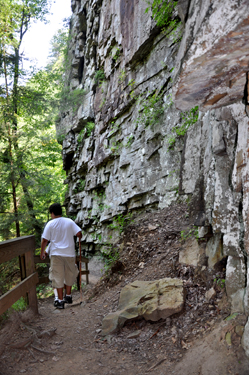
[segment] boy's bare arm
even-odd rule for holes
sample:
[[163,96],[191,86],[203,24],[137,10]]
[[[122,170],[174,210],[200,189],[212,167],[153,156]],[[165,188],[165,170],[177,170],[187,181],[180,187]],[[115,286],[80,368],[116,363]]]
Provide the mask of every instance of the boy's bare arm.
[[46,258],[45,249],[47,245],[48,242],[49,241],[44,238],[42,238],[41,245],[41,252],[40,257],[42,260]]

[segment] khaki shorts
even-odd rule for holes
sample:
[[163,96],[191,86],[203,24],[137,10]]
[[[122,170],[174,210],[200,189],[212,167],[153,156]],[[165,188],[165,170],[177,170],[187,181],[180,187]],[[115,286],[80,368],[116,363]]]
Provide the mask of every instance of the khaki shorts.
[[75,259],[74,257],[52,256],[51,255],[50,264],[49,274],[49,278],[52,282],[52,287],[55,288],[63,288],[65,283],[68,286],[72,286],[74,283],[79,272],[78,269],[77,265],[75,263]]

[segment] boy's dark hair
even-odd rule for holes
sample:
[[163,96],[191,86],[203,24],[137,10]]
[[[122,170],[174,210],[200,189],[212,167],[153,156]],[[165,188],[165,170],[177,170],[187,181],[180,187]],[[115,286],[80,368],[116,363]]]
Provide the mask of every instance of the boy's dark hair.
[[59,216],[62,215],[62,208],[60,204],[59,203],[56,203],[52,204],[49,208],[50,215],[52,212],[55,216]]

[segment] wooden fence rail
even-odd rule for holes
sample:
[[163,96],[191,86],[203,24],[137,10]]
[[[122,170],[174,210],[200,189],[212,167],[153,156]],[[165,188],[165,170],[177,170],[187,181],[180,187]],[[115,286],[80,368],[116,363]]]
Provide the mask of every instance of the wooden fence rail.
[[36,285],[39,281],[38,275],[35,271],[34,255],[35,247],[35,236],[26,236],[3,242],[0,243],[0,264],[4,263],[20,255],[24,260],[24,270],[22,270],[23,280],[17,285],[12,289],[0,297],[0,315],[2,314],[18,300],[18,299],[27,295],[28,299],[28,303],[30,307],[34,312],[34,313],[38,314],[38,304],[36,292]]
[[[38,304],[36,292],[36,284],[47,283],[49,282],[48,276],[39,278],[35,268],[35,264],[40,263],[49,263],[49,257],[42,261],[39,256],[35,255],[35,236],[26,236],[7,241],[0,242],[0,264],[4,263],[11,260],[16,257],[21,257],[21,275],[22,281],[9,291],[0,297],[0,316],[19,299],[26,296],[28,297],[28,304],[37,315],[38,313]],[[86,276],[86,283],[89,283],[88,259],[83,257],[81,262],[85,264],[85,270],[81,270],[81,274]],[[79,267],[79,256],[77,256],[76,261]],[[78,276],[77,284],[79,290],[79,278]]]

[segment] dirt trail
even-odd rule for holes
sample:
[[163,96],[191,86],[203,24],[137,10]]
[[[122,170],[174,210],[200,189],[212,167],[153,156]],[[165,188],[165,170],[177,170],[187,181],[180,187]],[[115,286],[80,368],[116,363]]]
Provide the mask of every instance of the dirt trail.
[[[94,375],[128,374],[133,375],[149,373],[157,375],[173,374],[196,375],[200,374],[205,375],[215,374],[222,375],[248,375],[249,362],[240,346],[238,340],[230,348],[224,339],[224,334],[232,328],[230,322],[218,321],[209,333],[205,333],[201,338],[192,341],[190,345],[183,346],[177,342],[173,343],[172,338],[167,335],[166,324],[154,324],[142,321],[125,326],[120,333],[109,337],[103,340],[99,333],[103,316],[111,310],[107,298],[114,299],[120,286],[116,286],[113,290],[106,293],[94,301],[73,307],[68,306],[63,310],[54,310],[51,297],[44,301],[39,302],[39,317],[32,320],[24,314],[15,318],[20,319],[18,328],[9,340],[1,357],[1,375],[20,374],[33,375],[44,374],[51,375],[62,374],[83,375],[81,374]],[[140,336],[134,339],[128,339],[128,335],[138,329],[142,330]],[[37,341],[33,339],[35,331],[38,335],[44,331],[49,332]],[[79,293],[74,293],[74,299],[80,298]],[[50,338],[49,333],[56,329],[55,333]],[[33,342],[25,349],[26,342]],[[176,350],[168,349],[173,344]]]
[[[141,221],[130,226],[123,237],[119,247],[121,256],[119,261],[106,277],[98,281],[99,273],[90,272],[90,284],[84,291],[82,304],[73,307],[68,304],[64,310],[56,310],[53,306],[53,297],[39,301],[39,317],[32,317],[28,311],[22,314],[15,314],[0,332],[0,375],[20,374],[31,375],[45,374],[50,375],[64,374],[81,375],[141,374],[170,375],[176,374],[189,375],[229,375],[249,375],[249,361],[240,345],[242,329],[235,332],[235,327],[242,327],[247,319],[242,314],[228,321],[224,320],[230,313],[224,290],[217,288],[215,298],[206,304],[204,296],[206,291],[210,286],[210,281],[214,276],[210,270],[201,273],[195,268],[179,264],[177,260],[182,245],[179,241],[180,232],[188,223],[182,219],[186,217],[183,207],[178,209],[161,211],[154,216],[150,214]],[[101,333],[102,318],[108,313],[116,310],[120,291],[124,285],[135,280],[151,280],[163,277],[182,277],[186,291],[186,302],[184,312],[153,324],[144,320],[129,322],[118,333],[102,338]],[[74,302],[81,300],[79,292],[75,292],[73,296]],[[227,339],[227,334],[231,335],[231,345]],[[134,333],[133,339],[128,337]],[[167,225],[162,221],[167,219]]]

